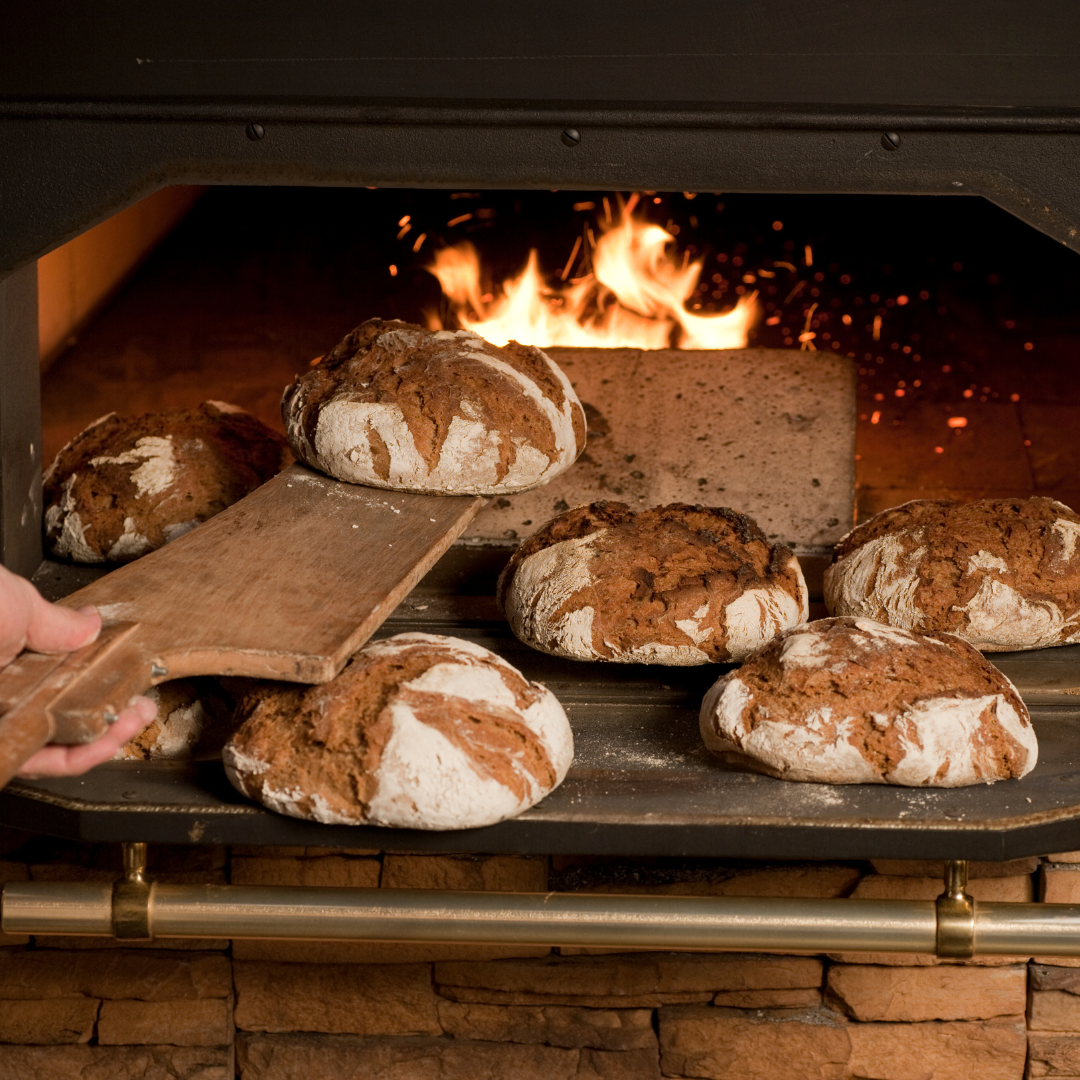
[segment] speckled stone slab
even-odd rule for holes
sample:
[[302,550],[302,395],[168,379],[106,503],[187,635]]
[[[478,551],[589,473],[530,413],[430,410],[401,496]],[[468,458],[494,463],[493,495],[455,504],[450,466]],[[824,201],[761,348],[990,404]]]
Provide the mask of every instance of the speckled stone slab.
[[753,517],[769,536],[807,550],[833,544],[854,525],[855,374],[850,360],[831,353],[757,349],[719,351],[553,348],[545,351],[564,369],[585,406],[590,428],[587,449],[569,471],[537,490],[491,500],[463,536],[463,542],[515,544],[563,509],[601,499],[620,500],[636,508],[675,501],[728,506]]

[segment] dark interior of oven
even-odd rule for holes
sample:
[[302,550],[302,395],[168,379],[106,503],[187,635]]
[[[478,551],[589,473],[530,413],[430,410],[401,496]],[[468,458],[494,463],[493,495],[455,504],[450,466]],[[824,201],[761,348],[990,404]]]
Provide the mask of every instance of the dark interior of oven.
[[[1080,264],[1073,253],[982,199],[662,192],[647,197],[647,219],[677,231],[677,250],[706,260],[694,301],[706,311],[727,309],[748,290],[759,290],[763,313],[750,332],[749,346],[798,349],[810,307],[814,347],[852,357],[858,368],[857,484],[860,519],[909,498],[1051,495],[1069,505],[1080,505],[1079,382],[1074,375],[1080,336]],[[213,189],[120,294],[48,371],[42,383],[45,460],[94,418],[118,406],[133,412],[218,398],[233,400],[280,429],[279,390],[307,363],[360,321],[376,316],[423,322],[430,311],[453,319],[428,266],[434,249],[466,239],[477,245],[495,283],[520,271],[531,248],[538,249],[542,266],[560,268],[582,230],[603,216],[603,192],[365,190],[225,187]],[[399,238],[406,215],[415,227]]]

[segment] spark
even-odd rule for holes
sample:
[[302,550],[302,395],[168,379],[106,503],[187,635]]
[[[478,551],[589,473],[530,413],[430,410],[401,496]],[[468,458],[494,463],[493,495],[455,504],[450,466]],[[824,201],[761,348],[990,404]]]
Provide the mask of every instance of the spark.
[[[580,235],[576,238],[574,246],[568,259],[560,275],[561,280],[566,281],[572,266],[581,247],[582,243],[582,238]],[[595,204],[589,204],[590,206]]]

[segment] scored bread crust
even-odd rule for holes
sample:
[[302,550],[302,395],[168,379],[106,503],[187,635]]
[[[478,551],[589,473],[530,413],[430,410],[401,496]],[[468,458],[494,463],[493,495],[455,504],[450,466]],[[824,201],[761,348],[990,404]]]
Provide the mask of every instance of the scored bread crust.
[[528,682],[515,668],[484,648],[460,639],[410,632],[366,645],[336,679],[321,685],[259,684],[249,691],[239,710],[244,722],[222,752],[228,778],[243,794],[282,814],[335,824],[367,824],[437,830],[480,827],[517,815],[540,800],[562,782],[573,758],[573,736],[564,711],[554,695],[540,684]]
[[924,633],[953,633],[985,652],[1032,649],[1080,641],[1080,515],[1053,499],[1038,497],[1026,499],[989,499],[964,504],[946,500],[916,500],[878,514],[842,539],[825,577],[825,601],[830,614],[866,617]]
[[953,636],[936,638],[855,617],[822,619],[784,632],[737,670],[718,680],[706,695],[698,717],[705,746],[720,757],[784,779],[838,784],[885,783],[909,786],[956,787],[1024,776],[1035,767],[1039,750],[1028,712],[1013,684],[968,644]]
[[54,555],[79,563],[128,562],[158,548],[220,512],[277,474],[292,458],[283,439],[255,417],[226,402],[208,401],[193,409],[176,408],[129,418],[111,413],[94,422],[59,452],[44,477],[45,542]]
[[383,488],[435,494],[509,494],[542,484],[568,469],[585,447],[585,413],[565,374],[538,348],[513,342],[500,349],[471,331],[430,331],[414,324],[374,318],[360,325],[311,369],[286,388],[281,407],[290,444],[300,460],[340,480]]
[[540,651],[573,659],[686,666],[737,660],[760,647],[781,629],[806,621],[809,595],[797,560],[789,548],[771,544],[753,520],[730,509],[673,504],[635,512],[624,503],[602,502],[571,509],[549,522],[516,550],[500,579],[497,597],[516,637]]

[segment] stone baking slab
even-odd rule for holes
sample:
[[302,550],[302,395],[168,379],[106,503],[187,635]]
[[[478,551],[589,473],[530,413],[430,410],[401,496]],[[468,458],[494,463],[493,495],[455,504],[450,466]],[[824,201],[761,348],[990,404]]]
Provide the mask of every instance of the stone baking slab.
[[804,549],[832,545],[854,525],[856,377],[850,360],[832,353],[761,349],[719,351],[553,348],[546,351],[565,371],[586,408],[589,430],[587,449],[569,471],[537,490],[491,500],[458,542],[516,544],[564,509],[593,501],[614,499],[638,508],[672,502],[729,506],[754,518],[770,538]]

